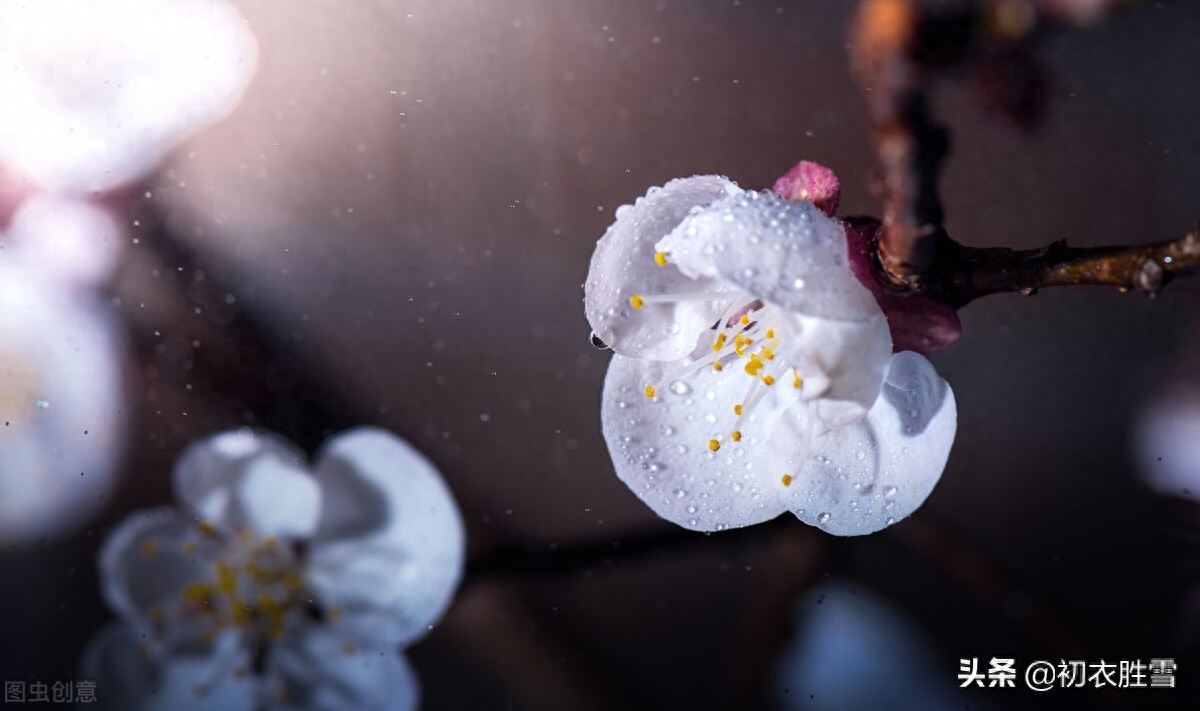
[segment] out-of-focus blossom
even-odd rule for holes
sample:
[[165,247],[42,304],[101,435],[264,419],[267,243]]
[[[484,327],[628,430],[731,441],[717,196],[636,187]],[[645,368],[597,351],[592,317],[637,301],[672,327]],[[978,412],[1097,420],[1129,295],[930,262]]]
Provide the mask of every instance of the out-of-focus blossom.
[[82,525],[105,502],[111,486],[129,416],[125,409],[119,353],[121,338],[112,317],[91,293],[70,289],[43,271],[11,262],[9,250],[0,250],[0,543],[27,542],[62,533]]
[[1140,458],[1140,470],[1146,482],[1159,494],[1186,499],[1200,503],[1200,390],[1194,386],[1180,386],[1172,389],[1170,394],[1154,402],[1142,415],[1136,439]]
[[907,351],[893,356],[888,324],[875,299],[850,270],[844,226],[810,203],[742,189],[721,176],[697,176],[672,181],[617,211],[617,219],[597,244],[585,286],[585,310],[596,337],[616,351],[605,381],[602,412],[604,434],[619,477],[660,516],[689,529],[709,531],[758,523],[789,510],[802,520],[839,536],[872,533],[911,513],[926,499],[944,468],[957,424],[953,393],[922,356]]
[[7,231],[0,236],[0,247],[4,249],[3,261],[19,269],[40,271],[43,278],[71,285],[88,287],[101,285],[114,271],[124,238],[124,232],[111,210],[93,201],[49,194],[40,194],[23,202],[13,215]]
[[443,613],[461,577],[464,542],[463,524],[450,492],[433,466],[409,445],[383,430],[358,428],[327,441],[310,471],[301,452],[273,436],[242,431],[225,433],[188,448],[174,470],[174,487],[181,511],[163,508],[134,514],[114,531],[101,552],[99,564],[105,599],[122,620],[101,633],[85,653],[82,675],[97,679],[115,709],[402,709],[416,707],[418,682],[398,649],[419,639]]
[[38,0],[34,2],[7,1],[0,4],[0,164],[48,192],[99,192],[133,181],[152,169],[165,153],[202,126],[222,117],[236,105],[256,66],[256,43],[238,12],[224,0]]
[[963,708],[986,709],[985,700],[957,686],[954,667],[946,667],[922,631],[887,601],[862,586],[833,581],[813,589],[797,604],[795,636],[781,655],[776,670],[775,700],[778,708],[832,711],[867,709],[913,710]]

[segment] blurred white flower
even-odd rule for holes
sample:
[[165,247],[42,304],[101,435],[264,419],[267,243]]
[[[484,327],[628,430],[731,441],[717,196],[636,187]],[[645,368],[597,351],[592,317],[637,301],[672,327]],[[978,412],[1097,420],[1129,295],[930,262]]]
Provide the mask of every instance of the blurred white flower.
[[135,180],[152,169],[166,151],[204,125],[222,117],[236,105],[256,66],[256,42],[236,9],[222,0],[39,0],[31,2],[7,1],[0,5],[0,161],[41,188],[53,192],[103,191]]
[[103,284],[115,269],[125,235],[112,211],[92,201],[65,196],[41,193],[25,200],[16,210],[6,231],[0,238],[0,260],[23,270],[40,270],[44,276],[64,284],[88,287]]
[[384,430],[364,428],[341,434],[325,444],[310,472],[301,453],[288,443],[268,435],[242,431],[225,433],[189,447],[176,466],[173,482],[181,510],[161,509],[136,513],[116,528],[101,552],[99,563],[104,597],[122,621],[102,632],[85,653],[82,674],[101,683],[114,707],[125,709],[290,709],[400,709],[416,707],[418,683],[399,650],[424,635],[447,607],[462,573],[464,537],[460,515],[448,489],[434,467],[412,447]]
[[741,189],[723,177],[697,176],[672,181],[617,211],[617,220],[596,245],[585,287],[585,310],[596,337],[616,351],[606,379],[602,409],[603,430],[619,477],[660,516],[687,528],[709,531],[758,523],[790,510],[802,520],[839,536],[872,533],[911,513],[925,500],[942,473],[956,429],[956,411],[952,391],[923,356],[908,352],[893,355],[887,321],[873,296],[849,271],[844,226],[809,203]]
[[119,331],[111,315],[91,293],[70,289],[39,270],[9,263],[7,251],[0,256],[0,349],[0,543],[28,542],[67,532],[82,525],[105,503],[112,484],[128,421],[124,401]]
[[1136,440],[1141,462],[1140,472],[1151,488],[1160,494],[1200,502],[1200,390],[1192,386],[1175,386],[1169,394],[1155,401],[1141,415]]

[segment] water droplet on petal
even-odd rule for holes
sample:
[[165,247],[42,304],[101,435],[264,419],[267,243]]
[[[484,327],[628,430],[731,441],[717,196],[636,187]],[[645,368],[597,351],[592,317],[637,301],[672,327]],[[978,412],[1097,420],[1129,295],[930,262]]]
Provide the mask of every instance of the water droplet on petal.
[[817,519],[819,523],[823,524],[827,524],[832,518],[831,514],[827,512],[823,512],[818,515]]
[[897,492],[896,487],[890,485],[883,488],[883,493],[885,497],[890,497],[894,496]]
[[692,391],[692,387],[682,380],[675,380],[669,386],[672,393],[681,396],[689,395]]

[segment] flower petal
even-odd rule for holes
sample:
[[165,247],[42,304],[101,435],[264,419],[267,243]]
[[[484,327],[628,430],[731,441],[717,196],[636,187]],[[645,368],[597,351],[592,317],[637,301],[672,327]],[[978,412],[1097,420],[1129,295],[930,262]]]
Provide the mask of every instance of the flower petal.
[[1141,462],[1141,474],[1149,486],[1161,495],[1179,497],[1200,502],[1200,391],[1193,386],[1174,384],[1169,394],[1154,402],[1143,414],[1139,422],[1136,439]]
[[698,283],[671,264],[659,265],[656,260],[656,243],[678,225],[693,208],[705,205],[738,191],[736,184],[720,176],[694,176],[672,180],[661,188],[652,188],[631,206],[625,205],[617,210],[616,220],[599,240],[591,260],[585,287],[585,311],[593,332],[615,351],[624,355],[662,360],[678,359],[691,352],[701,331],[710,327],[720,314],[722,305],[701,301],[648,303],[639,309],[631,309],[630,298],[636,295],[680,294],[715,289],[712,284]]
[[[800,458],[805,441],[767,437],[773,420],[784,408],[785,388],[776,387],[748,413],[740,426],[745,432],[737,443],[731,437],[737,417],[733,405],[743,402],[751,379],[740,373],[703,368],[663,389],[653,400],[644,397],[644,385],[657,381],[674,365],[624,357],[615,354],[606,375],[601,412],[603,431],[618,477],[659,516],[688,529],[706,532],[754,524],[776,517],[786,509],[773,490],[770,471],[761,464],[766,451],[781,448]],[[715,453],[708,444],[713,439],[721,446]]]
[[321,601],[340,612],[341,624],[362,636],[391,644],[406,644],[424,634],[445,610],[461,577],[464,552],[464,534],[461,516],[448,488],[432,464],[407,443],[382,429],[362,428],[346,432],[325,443],[314,472],[324,498],[321,520],[309,553],[308,582]]
[[112,212],[94,202],[71,197],[44,194],[27,199],[14,214],[6,236],[12,242],[16,258],[27,268],[41,269],[66,283],[87,286],[99,285],[110,276],[116,265],[122,246],[122,232]]
[[110,608],[155,648],[172,645],[188,633],[183,626],[174,624],[181,593],[188,584],[206,581],[210,576],[210,563],[217,557],[213,547],[196,545],[196,528],[171,508],[160,508],[133,513],[113,530],[102,547],[98,558],[101,592]]
[[839,427],[861,418],[876,402],[891,355],[892,344],[886,319],[881,312],[866,320],[846,321],[810,317],[784,312],[778,315],[788,322],[788,331],[796,335],[780,343],[777,349],[778,356],[796,370],[805,382],[800,395],[807,400],[819,398],[817,414],[830,427]]
[[71,290],[36,270],[29,270],[8,261],[9,251],[0,249],[0,453],[0,543],[23,542],[56,535],[86,524],[98,508],[106,502],[123,448],[128,422],[122,382],[122,346],[119,330],[111,312],[88,294]]
[[[302,452],[286,441],[271,434],[242,429],[222,433],[189,446],[177,461],[173,474],[173,487],[176,498],[185,510],[199,519],[233,532],[245,523],[244,511],[239,508],[238,489],[241,481],[254,462],[261,460],[294,467],[302,467],[306,459]],[[243,506],[247,503],[244,496],[240,499]]]
[[260,455],[249,462],[237,484],[234,495],[236,518],[232,523],[249,531],[260,538],[275,537],[296,539],[309,537],[315,532],[320,514],[321,494],[318,484],[307,472],[270,455]]
[[244,673],[250,664],[246,654],[239,646],[236,634],[221,635],[203,652],[170,655],[158,658],[147,655],[136,633],[120,623],[111,623],[96,634],[85,648],[80,663],[80,678],[96,682],[97,708],[125,711],[230,711],[255,709],[254,676]]
[[0,97],[0,159],[51,192],[98,192],[130,181],[149,171],[165,152],[200,126],[224,116],[235,105],[256,67],[256,42],[236,10],[230,3],[199,0],[111,0],[107,2],[79,2],[75,0],[43,0],[25,3],[0,3]]
[[[860,535],[875,532],[911,514],[923,503],[942,474],[956,431],[956,406],[952,390],[924,357],[910,351],[893,355],[879,399],[863,420],[814,435],[811,456],[793,457],[777,451],[772,466],[792,473],[790,485],[780,487],[785,500],[797,518],[837,535]],[[796,407],[780,420],[778,440],[791,431],[800,437],[812,426],[811,415]]]
[[795,313],[828,319],[859,320],[872,318],[881,312],[870,292],[858,282],[849,269],[845,233],[841,224],[807,202],[788,201],[773,194],[746,190],[724,198],[690,214],[656,246],[689,276],[714,278],[733,285],[759,299]]
[[419,701],[419,681],[404,656],[392,647],[366,647],[339,634],[335,630],[311,625],[295,630],[272,647],[265,669],[265,691],[274,709],[303,709],[307,711],[339,711],[343,709],[401,711],[416,709]]

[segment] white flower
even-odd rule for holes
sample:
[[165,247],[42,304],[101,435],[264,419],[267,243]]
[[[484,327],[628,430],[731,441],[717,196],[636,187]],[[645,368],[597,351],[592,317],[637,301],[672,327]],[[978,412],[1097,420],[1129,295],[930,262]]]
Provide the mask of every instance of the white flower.
[[125,413],[119,333],[115,321],[92,294],[72,289],[38,270],[8,263],[6,251],[0,251],[0,543],[26,542],[64,533],[85,524],[105,501],[111,489],[129,415]]
[[0,244],[0,260],[24,270],[37,270],[58,282],[88,287],[102,284],[116,268],[124,237],[123,231],[112,211],[92,201],[61,195],[41,193],[24,201],[15,212]]
[[1142,414],[1137,431],[1136,443],[1141,462],[1140,472],[1148,485],[1158,494],[1200,502],[1200,390],[1193,385],[1175,383],[1168,394],[1155,400]]
[[288,443],[268,435],[239,431],[222,434],[188,448],[174,470],[174,488],[182,510],[162,509],[136,513],[115,529],[101,552],[99,561],[104,597],[125,623],[102,633],[85,653],[84,676],[91,675],[126,709],[222,708],[389,709],[414,708],[417,700],[417,682],[398,649],[422,637],[445,610],[462,574],[464,539],[461,517],[448,489],[434,467],[412,447],[385,431],[366,428],[343,433],[325,444],[310,472],[301,453]]
[[155,166],[164,153],[203,125],[224,116],[238,101],[256,66],[256,43],[235,8],[220,0],[38,0],[0,4],[0,161],[46,190],[77,192],[104,190],[137,179]]
[[767,193],[744,191],[723,177],[699,176],[675,180],[617,211],[617,219],[597,244],[585,287],[585,310],[596,337],[616,351],[604,385],[602,427],[619,477],[660,516],[687,528],[708,531],[759,523],[789,510],[804,521],[839,535],[870,534],[911,513],[923,502],[941,476],[954,436],[957,415],[951,390],[922,355],[906,352],[893,355],[887,322],[874,298],[849,270],[843,226],[806,202],[789,201]]

